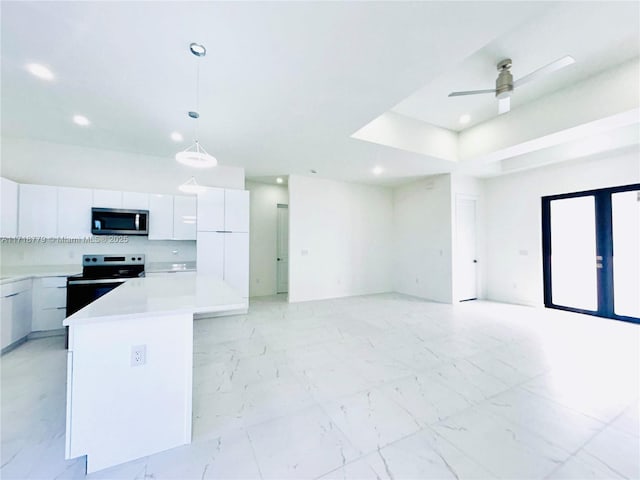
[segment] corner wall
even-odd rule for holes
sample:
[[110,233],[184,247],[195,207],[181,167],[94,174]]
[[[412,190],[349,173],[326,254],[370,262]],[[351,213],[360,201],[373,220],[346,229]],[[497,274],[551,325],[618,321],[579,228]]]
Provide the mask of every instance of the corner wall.
[[245,185],[250,194],[250,297],[273,295],[277,293],[277,204],[289,204],[288,187],[247,181]]
[[486,290],[488,299],[504,302],[539,306],[543,304],[543,288],[541,230],[541,196],[552,195],[636,183],[640,182],[640,152],[635,152],[579,161],[573,161],[484,180],[486,197],[485,220],[487,255]]
[[289,301],[293,302],[387,292],[392,290],[391,272],[393,211],[391,189],[362,185],[294,175],[289,178],[290,255],[289,260]]
[[438,302],[452,303],[452,200],[450,175],[437,175],[424,180],[398,187],[393,192],[394,256],[393,281],[394,291]]

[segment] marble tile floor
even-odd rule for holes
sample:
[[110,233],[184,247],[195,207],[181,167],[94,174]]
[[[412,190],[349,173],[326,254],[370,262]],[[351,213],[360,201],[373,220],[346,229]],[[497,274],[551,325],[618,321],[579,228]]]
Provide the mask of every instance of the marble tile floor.
[[[248,315],[197,320],[194,329],[194,374],[193,443],[88,475],[87,479],[446,479],[483,478],[526,479],[640,478],[639,410],[640,326],[570,313],[487,302],[469,302],[453,306],[432,303],[396,294],[385,294],[289,305],[279,296],[253,300]],[[1,478],[6,479],[84,479],[84,458],[64,461],[66,357],[61,336],[29,341],[2,357]]]

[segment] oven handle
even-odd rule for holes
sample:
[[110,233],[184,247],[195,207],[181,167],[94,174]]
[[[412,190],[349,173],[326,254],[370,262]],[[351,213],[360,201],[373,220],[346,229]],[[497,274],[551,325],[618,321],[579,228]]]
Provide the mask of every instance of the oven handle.
[[92,284],[123,283],[128,279],[96,279],[94,280],[69,280],[67,285],[88,285]]

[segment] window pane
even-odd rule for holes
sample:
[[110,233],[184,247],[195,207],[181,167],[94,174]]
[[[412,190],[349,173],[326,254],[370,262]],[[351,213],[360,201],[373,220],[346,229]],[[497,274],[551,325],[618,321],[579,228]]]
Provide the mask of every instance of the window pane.
[[556,305],[564,306],[593,311],[597,311],[597,283],[596,260],[595,215],[595,200],[593,196],[586,196],[566,199],[555,200],[550,203],[551,211],[551,258],[552,302]]
[[640,318],[640,191],[631,191],[612,194],[613,259],[614,287],[614,310],[617,315],[628,316]]

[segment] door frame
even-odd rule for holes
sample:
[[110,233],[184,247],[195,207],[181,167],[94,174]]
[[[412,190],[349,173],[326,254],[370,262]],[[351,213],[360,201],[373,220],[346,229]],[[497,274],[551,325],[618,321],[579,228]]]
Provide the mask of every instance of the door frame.
[[[454,209],[455,215],[454,219],[455,223],[454,227],[455,229],[454,262],[454,289],[453,291],[455,296],[454,301],[463,302],[478,300],[480,297],[481,286],[480,269],[478,265],[479,250],[478,243],[478,210],[479,196],[462,193],[457,193],[455,197],[455,202]],[[474,223],[473,227],[474,231],[475,269],[475,298],[461,299],[458,286],[459,268],[459,249],[458,208],[458,202],[462,200],[465,201],[473,201],[474,205]]]
[[[281,264],[279,258],[277,259],[276,264],[276,294],[289,294],[289,287],[288,289],[289,282],[289,252],[287,248],[287,267],[286,271],[287,279],[287,291],[280,291],[280,266]],[[289,204],[284,204],[278,203],[276,206],[277,210],[276,227],[276,257],[278,257],[280,252],[280,241],[281,235],[280,228],[279,213],[281,209],[285,209],[289,212]],[[289,227],[288,216],[287,219],[287,237],[289,234]]]
[[[640,323],[640,318],[617,315],[614,308],[613,240],[611,198],[612,194],[622,192],[640,190],[640,183],[621,186],[597,189],[541,197],[542,213],[543,289],[545,307],[635,323]],[[593,311],[553,304],[552,298],[551,249],[551,201],[562,199],[575,198],[584,196],[594,196],[595,207],[596,237],[596,253],[603,257],[602,268],[597,270],[597,310]]]

